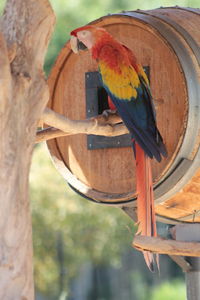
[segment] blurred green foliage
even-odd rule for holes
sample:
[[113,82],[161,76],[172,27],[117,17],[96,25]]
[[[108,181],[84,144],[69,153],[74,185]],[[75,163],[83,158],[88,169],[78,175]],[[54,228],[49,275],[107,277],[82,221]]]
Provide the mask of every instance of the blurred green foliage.
[[86,261],[91,261],[96,264],[104,264],[108,263],[116,266],[120,266],[120,256],[128,245],[131,245],[134,233],[134,229],[133,222],[124,214],[115,208],[101,206],[85,200],[80,197],[70,189],[64,180],[58,173],[50,160],[49,155],[44,144],[36,147],[34,152],[30,176],[30,189],[32,204],[34,249],[35,259],[35,280],[37,289],[44,293],[54,296],[58,295],[59,289],[59,277],[58,244],[61,233],[64,253],[63,267],[66,274],[64,283],[66,288],[68,287],[72,278],[78,275],[78,271],[81,265]]
[[0,3],[0,14],[2,12],[5,5],[6,0],[1,0]]
[[185,300],[186,298],[185,282],[178,280],[173,280],[169,282],[164,282],[159,286],[158,286],[155,288],[153,288],[152,295],[150,299],[151,300],[177,300],[175,299],[181,300]]

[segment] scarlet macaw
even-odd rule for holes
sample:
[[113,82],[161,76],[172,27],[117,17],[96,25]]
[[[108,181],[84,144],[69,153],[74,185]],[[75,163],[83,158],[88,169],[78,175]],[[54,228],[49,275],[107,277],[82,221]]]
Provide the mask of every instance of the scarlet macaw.
[[[135,56],[131,50],[118,41],[104,29],[89,25],[76,29],[71,32],[71,48],[76,54],[80,48],[86,48],[91,52],[92,58],[97,61],[100,75],[101,75],[102,83],[127,128],[131,134],[133,143],[133,148],[136,160],[136,186],[138,197],[137,196],[138,231],[141,235],[152,236],[157,236],[154,207],[153,188],[151,166],[150,159],[155,158],[159,163],[163,156],[167,157],[167,152],[161,135],[156,124],[156,120],[155,111],[150,88],[149,81],[142,67],[137,61]],[[153,254],[147,251],[143,252],[146,263],[150,270],[153,270],[153,263],[154,261]]]

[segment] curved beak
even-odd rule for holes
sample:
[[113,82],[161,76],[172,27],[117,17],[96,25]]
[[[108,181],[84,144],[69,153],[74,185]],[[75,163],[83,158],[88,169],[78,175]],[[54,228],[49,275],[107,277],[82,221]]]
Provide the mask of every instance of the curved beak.
[[74,36],[71,36],[70,43],[71,48],[74,53],[78,53],[79,49],[78,51],[78,38]]
[[70,43],[71,48],[73,52],[77,54],[79,51],[80,50],[86,50],[87,48],[81,41],[80,42],[76,36],[71,36]]

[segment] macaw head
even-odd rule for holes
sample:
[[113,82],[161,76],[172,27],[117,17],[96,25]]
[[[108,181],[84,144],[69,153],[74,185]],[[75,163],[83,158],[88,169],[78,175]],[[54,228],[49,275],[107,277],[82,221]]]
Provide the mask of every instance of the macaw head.
[[108,34],[105,29],[97,27],[95,27],[91,25],[87,25],[74,30],[71,33],[71,38],[70,42],[71,48],[74,53],[78,53],[80,49],[81,50],[86,50],[86,49],[90,50],[96,43],[99,40],[104,36],[107,34]]

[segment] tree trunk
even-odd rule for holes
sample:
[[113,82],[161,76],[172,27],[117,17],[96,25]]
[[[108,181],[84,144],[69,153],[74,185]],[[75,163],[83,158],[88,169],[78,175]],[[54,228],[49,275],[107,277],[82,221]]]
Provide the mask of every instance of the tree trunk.
[[31,158],[35,137],[37,122],[41,115],[48,100],[48,89],[43,72],[43,67],[44,57],[52,31],[55,19],[54,15],[48,0],[8,0],[1,20],[0,31],[0,126],[1,133],[0,136],[0,300],[30,300],[34,298],[33,286],[32,257],[32,235],[30,209],[28,198],[28,177]]

